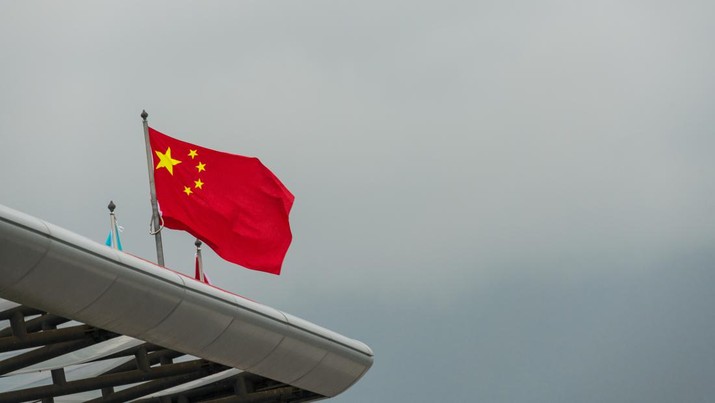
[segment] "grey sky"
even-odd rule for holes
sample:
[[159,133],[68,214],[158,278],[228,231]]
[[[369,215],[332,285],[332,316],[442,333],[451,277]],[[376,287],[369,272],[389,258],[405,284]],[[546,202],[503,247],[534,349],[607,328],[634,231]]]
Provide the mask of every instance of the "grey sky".
[[[115,200],[126,251],[153,260],[153,244],[147,233],[150,211],[140,111],[147,109],[151,126],[169,135],[215,149],[260,157],[297,196],[291,219],[294,239],[280,277],[242,269],[206,253],[207,272],[216,285],[366,342],[376,353],[375,365],[364,378],[335,402],[428,402],[437,401],[534,402],[707,402],[715,393],[715,317],[714,195],[715,4],[707,1],[379,2],[312,1],[258,2],[56,2],[8,1],[0,3],[0,166],[0,202],[102,242],[108,230],[107,202]],[[194,240],[184,233],[165,233],[167,266],[191,274]]]

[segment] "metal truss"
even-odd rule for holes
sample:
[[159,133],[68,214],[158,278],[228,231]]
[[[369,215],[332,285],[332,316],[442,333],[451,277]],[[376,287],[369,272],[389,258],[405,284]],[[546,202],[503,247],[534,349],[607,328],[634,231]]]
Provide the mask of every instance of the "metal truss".
[[[0,403],[36,401],[47,402],[81,401],[86,396],[96,396],[86,400],[92,402],[122,402],[129,401],[162,403],[177,402],[256,403],[273,402],[304,402],[325,398],[317,394],[260,376],[162,347],[132,339],[129,347],[99,356],[94,356],[81,353],[110,343],[130,338],[111,332],[21,305],[0,311],[0,323],[10,323],[0,330],[0,379],[5,381],[0,392]],[[38,371],[45,376],[45,382],[13,383],[13,378],[29,373],[37,375]],[[68,371],[77,367],[89,369],[106,367],[107,363],[111,366],[82,377],[68,376]],[[86,360],[76,358],[82,355]]]

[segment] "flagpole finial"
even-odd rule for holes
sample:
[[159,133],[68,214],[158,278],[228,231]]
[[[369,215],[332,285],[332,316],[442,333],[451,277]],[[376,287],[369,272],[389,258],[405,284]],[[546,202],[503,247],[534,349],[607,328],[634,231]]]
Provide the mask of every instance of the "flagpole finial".
[[202,244],[202,241],[201,241],[197,238],[195,242],[195,246],[198,248],[200,248]]
[[141,116],[144,121],[146,121],[148,116],[148,113],[144,110],[143,110],[140,116]]
[[112,213],[113,213],[116,207],[116,205],[112,202],[114,201],[110,201],[109,206],[108,204],[108,208],[111,214]]

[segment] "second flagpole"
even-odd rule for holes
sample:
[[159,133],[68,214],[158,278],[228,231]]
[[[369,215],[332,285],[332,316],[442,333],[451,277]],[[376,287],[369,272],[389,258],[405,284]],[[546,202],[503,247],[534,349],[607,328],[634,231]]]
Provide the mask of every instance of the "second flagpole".
[[150,232],[155,238],[157,253],[157,262],[160,266],[164,266],[163,243],[162,245],[161,231],[162,227],[160,223],[160,218],[156,193],[153,165],[153,159],[149,136],[147,116],[148,118],[148,114],[144,109],[141,114],[143,121],[143,127],[146,147],[146,151],[149,176],[151,201],[152,207],[152,228]]

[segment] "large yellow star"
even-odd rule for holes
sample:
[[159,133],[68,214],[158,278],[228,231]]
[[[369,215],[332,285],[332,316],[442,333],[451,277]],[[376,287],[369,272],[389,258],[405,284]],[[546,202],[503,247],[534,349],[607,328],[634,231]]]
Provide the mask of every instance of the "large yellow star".
[[163,167],[167,169],[172,176],[173,174],[173,166],[182,162],[171,157],[171,150],[168,146],[165,154],[155,150],[156,155],[159,157],[159,163],[156,167],[157,170]]

